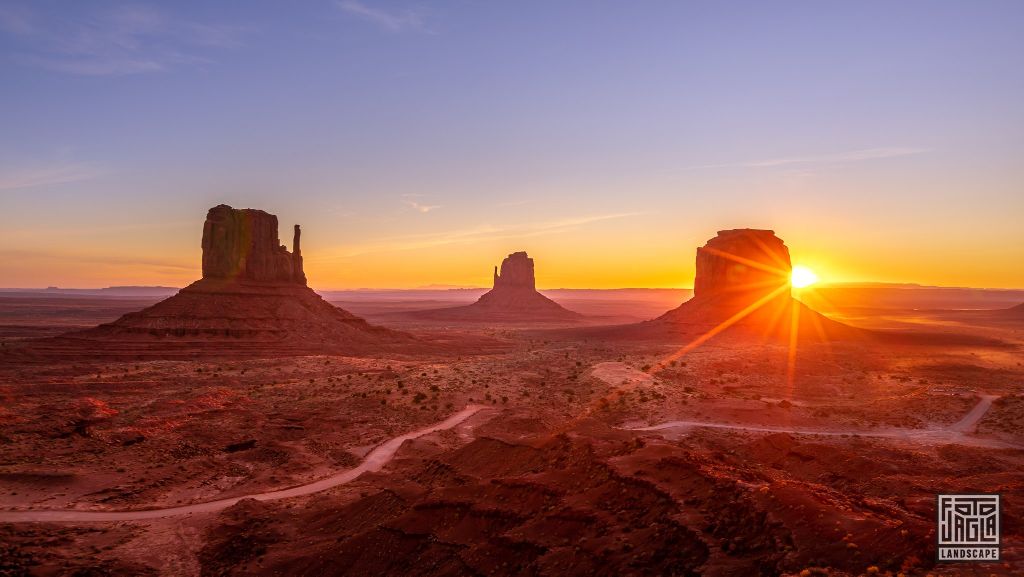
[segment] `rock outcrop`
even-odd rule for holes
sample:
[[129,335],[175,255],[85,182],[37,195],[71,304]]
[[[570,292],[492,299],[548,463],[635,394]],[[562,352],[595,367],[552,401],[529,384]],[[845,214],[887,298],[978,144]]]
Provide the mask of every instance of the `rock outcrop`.
[[500,269],[496,266],[494,272],[493,289],[521,289],[536,290],[534,267],[534,262],[524,250],[510,254],[502,261]]
[[61,344],[86,344],[105,354],[170,357],[203,355],[250,356],[317,353],[322,352],[350,354],[372,353],[396,346],[407,348],[417,342],[408,334],[370,325],[364,320],[327,302],[307,286],[301,258],[299,226],[295,226],[292,253],[279,243],[277,217],[259,210],[233,208],[222,204],[209,210],[203,229],[202,262],[203,278],[182,289],[175,295],[141,311],[127,314],[112,323],[57,338]]
[[250,209],[234,209],[226,205],[219,205],[209,210],[204,225],[202,241],[202,270],[203,278],[306,284],[300,248],[300,226],[294,225],[293,253],[280,243],[278,236],[278,221],[276,216],[260,210]]
[[530,323],[574,323],[583,319],[582,315],[564,308],[536,290],[534,262],[525,251],[508,254],[499,267],[495,267],[493,288],[471,305],[412,312],[404,315],[421,319],[474,322]]
[[697,336],[710,332],[755,333],[762,337],[788,339],[795,328],[799,339],[825,340],[858,336],[858,330],[829,319],[791,297],[790,277],[792,268],[788,247],[770,230],[748,229],[721,230],[702,247],[697,248],[693,298],[645,325]]
[[770,230],[746,229],[721,230],[702,247],[697,248],[696,261],[696,273],[694,283],[694,298],[702,298],[737,295],[743,298],[753,294],[770,292],[788,285],[792,267],[788,247]]

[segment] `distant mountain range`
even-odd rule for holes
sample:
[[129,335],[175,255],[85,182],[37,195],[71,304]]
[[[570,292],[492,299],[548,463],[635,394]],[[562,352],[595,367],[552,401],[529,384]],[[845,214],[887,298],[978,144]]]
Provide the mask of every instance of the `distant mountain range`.
[[115,286],[100,288],[63,288],[50,286],[46,288],[0,288],[0,294],[4,295],[17,294],[27,294],[53,296],[105,296],[128,297],[163,297],[172,295],[178,292],[179,288],[175,287],[155,286]]

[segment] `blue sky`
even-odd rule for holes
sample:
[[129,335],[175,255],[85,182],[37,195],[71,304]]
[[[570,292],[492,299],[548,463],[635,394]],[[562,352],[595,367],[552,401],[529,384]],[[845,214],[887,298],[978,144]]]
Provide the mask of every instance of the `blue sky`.
[[24,2],[0,0],[0,259],[0,286],[182,284],[197,276],[200,223],[207,207],[220,203],[261,208],[280,215],[283,225],[302,222],[311,283],[325,288],[487,283],[491,266],[506,253],[527,248],[537,259],[540,286],[690,286],[693,249],[719,229],[749,226],[775,229],[800,260],[834,280],[873,280],[1024,288],[1024,168],[1024,2],[418,2],[355,0],[301,2]]

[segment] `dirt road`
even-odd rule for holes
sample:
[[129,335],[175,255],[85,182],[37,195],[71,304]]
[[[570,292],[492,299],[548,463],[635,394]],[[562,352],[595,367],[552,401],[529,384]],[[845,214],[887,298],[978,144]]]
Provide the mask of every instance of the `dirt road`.
[[276,491],[246,495],[207,502],[168,508],[128,511],[43,510],[9,511],[0,511],[0,523],[25,522],[68,522],[72,523],[93,522],[134,521],[200,513],[216,512],[231,506],[244,499],[266,501],[308,495],[350,482],[365,472],[379,470],[392,459],[401,445],[406,441],[439,431],[453,428],[486,407],[481,405],[469,405],[465,409],[438,423],[391,439],[371,450],[359,466],[310,483]]
[[[736,424],[689,420],[673,420],[650,426],[626,429],[637,431],[654,431],[677,428],[708,428],[773,433],[783,433],[824,436],[853,436],[897,439],[929,444],[957,444],[981,447],[1024,449],[1024,447],[995,439],[982,438],[973,436],[977,424],[990,408],[997,395],[980,395],[980,401],[955,424],[943,428],[923,429],[900,429],[896,428],[863,430],[852,429],[842,430],[823,430],[800,428]],[[619,362],[604,362],[593,366],[593,375],[614,387],[627,388],[652,385],[653,379],[649,374]]]
[[707,428],[776,433],[784,433],[821,436],[850,436],[897,439],[928,444],[955,444],[993,448],[1009,448],[1024,449],[1024,447],[995,439],[982,438],[971,435],[977,424],[998,397],[991,395],[983,395],[979,403],[958,422],[945,428],[927,429],[899,429],[895,428],[864,430],[851,429],[843,430],[826,430],[784,427],[748,425],[689,420],[674,420],[646,427],[628,428],[635,431],[655,431],[676,428]]

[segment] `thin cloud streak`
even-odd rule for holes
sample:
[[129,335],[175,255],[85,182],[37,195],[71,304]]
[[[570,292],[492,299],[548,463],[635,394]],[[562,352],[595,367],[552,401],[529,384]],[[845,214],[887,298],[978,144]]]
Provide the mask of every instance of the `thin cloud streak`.
[[10,58],[20,64],[52,71],[83,76],[120,76],[160,71],[177,64],[207,63],[211,61],[203,52],[238,48],[243,45],[243,37],[253,31],[253,27],[196,22],[174,18],[153,8],[142,6],[123,6],[113,10],[72,20],[43,19],[27,8],[0,10],[0,29],[14,45],[10,52]]
[[11,34],[20,35],[27,35],[32,33],[34,29],[28,10],[26,8],[18,6],[0,6],[0,29]]
[[95,178],[107,173],[109,171],[90,163],[66,163],[49,166],[7,171],[0,170],[0,191],[16,190],[34,187],[83,181]]
[[442,208],[442,205],[427,205],[421,204],[415,201],[406,201],[407,204],[415,210],[421,213],[428,213],[438,208]]
[[144,60],[90,57],[86,58],[65,58],[44,57],[32,55],[17,55],[12,58],[20,64],[51,71],[71,74],[81,76],[122,76],[163,70],[164,66],[159,62],[152,60]]
[[435,209],[443,207],[441,205],[429,205],[421,203],[413,199],[424,198],[424,194],[412,193],[408,193],[401,196],[405,199],[404,203],[420,213],[428,213]]
[[678,170],[693,170],[722,168],[753,168],[774,167],[805,164],[836,164],[917,155],[929,152],[928,148],[900,147],[882,147],[878,148],[864,149],[839,153],[770,159],[746,162],[697,165],[683,167]]
[[173,221],[169,220],[147,221],[138,220],[129,223],[88,225],[82,226],[72,226],[65,224],[49,226],[38,223],[26,223],[25,227],[5,229],[3,232],[6,239],[16,241],[22,239],[29,241],[42,237],[51,240],[61,238],[68,238],[77,242],[84,237],[92,237],[117,233],[125,233],[137,231],[178,230],[185,234],[196,224],[193,220],[185,220]]
[[582,226],[598,222],[635,216],[643,214],[642,212],[625,212],[608,214],[573,217],[531,224],[496,225],[482,225],[474,228],[415,235],[406,235],[382,239],[378,241],[308,256],[307,260],[321,262],[379,253],[412,250],[457,244],[475,243],[512,238],[527,238],[570,231]]
[[366,21],[371,22],[390,32],[401,32],[407,30],[429,32],[422,19],[418,13],[410,9],[392,12],[368,6],[357,0],[340,0],[335,3],[342,11]]
[[194,271],[198,268],[194,263],[190,263],[183,260],[163,259],[151,259],[129,256],[98,255],[86,253],[13,250],[0,250],[0,255],[6,262],[35,262],[44,261],[58,263],[86,264],[108,266],[141,266],[173,271]]

